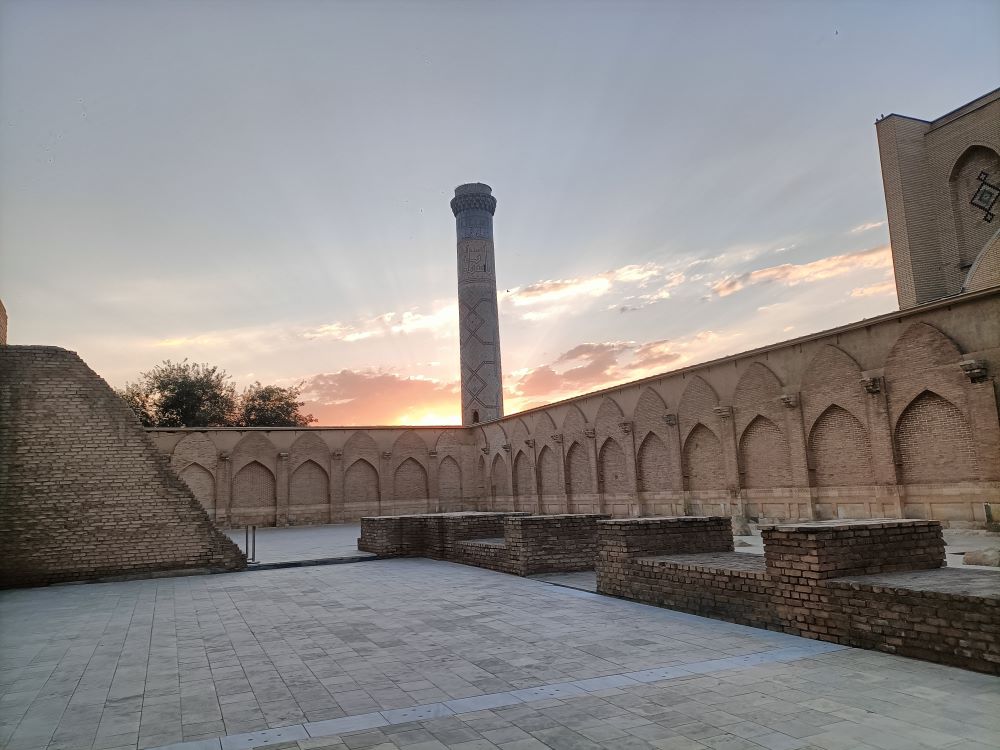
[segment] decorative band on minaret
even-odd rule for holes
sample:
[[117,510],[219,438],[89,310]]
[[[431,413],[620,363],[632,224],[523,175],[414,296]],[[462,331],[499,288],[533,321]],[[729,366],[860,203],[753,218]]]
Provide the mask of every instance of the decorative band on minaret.
[[503,412],[499,324],[492,222],[496,207],[496,201],[489,186],[480,182],[458,186],[450,205],[456,218],[459,316],[462,395],[462,424],[466,426],[500,418]]

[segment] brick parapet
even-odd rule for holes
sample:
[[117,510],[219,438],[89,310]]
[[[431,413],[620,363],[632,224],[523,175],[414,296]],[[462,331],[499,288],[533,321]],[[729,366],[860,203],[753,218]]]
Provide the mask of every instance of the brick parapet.
[[[599,523],[598,591],[660,606],[840,644],[883,651],[1000,675],[1000,589],[995,572],[939,569],[944,555],[939,523],[932,520],[783,525],[764,529],[765,561],[745,554],[714,552],[695,554],[623,554],[628,527]],[[632,549],[648,548],[641,524],[634,526],[640,537]]]
[[470,512],[363,518],[358,548],[387,557],[422,556],[477,566],[523,576],[535,573],[592,569],[595,563],[598,520],[609,518],[607,514],[536,516],[521,512]]
[[771,575],[795,578],[825,579],[857,574],[867,574],[936,568],[945,565],[945,546],[940,522],[932,520],[908,520],[879,519],[847,522],[823,522],[761,526],[768,571]]

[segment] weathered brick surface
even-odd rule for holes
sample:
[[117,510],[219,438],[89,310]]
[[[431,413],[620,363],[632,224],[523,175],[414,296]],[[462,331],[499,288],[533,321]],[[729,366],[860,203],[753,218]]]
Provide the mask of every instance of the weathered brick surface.
[[74,353],[56,347],[0,346],[0,511],[0,587],[23,586],[184,569],[239,569],[246,565],[245,557],[227,537],[216,529],[199,502],[171,468],[119,396]]
[[[760,557],[714,549],[708,539],[694,539],[679,551],[673,537],[664,535],[659,547],[643,524],[636,525],[634,541],[625,522],[599,522],[598,591],[697,614],[862,648],[869,648],[1000,675],[1000,597],[995,574],[985,571],[940,569],[945,557],[940,524],[933,521],[885,521],[877,522],[781,525],[764,530],[765,557]],[[688,519],[657,519],[664,523]]]
[[477,513],[473,512],[363,518],[358,548],[387,557],[408,556],[423,556],[482,567],[523,576],[545,572],[593,569],[596,556],[596,523],[608,515],[571,515],[535,516],[524,513]]
[[[615,517],[695,515],[728,515],[766,522],[796,519],[873,518],[936,518],[951,526],[984,526],[984,503],[995,502],[1000,488],[1000,426],[994,377],[1000,362],[1000,290],[958,297],[678,370],[483,424],[474,428],[360,428],[157,430],[150,432],[221,524],[250,519],[275,524],[354,520],[364,516],[470,510],[558,513],[608,513]],[[253,505],[239,463],[251,457],[275,477],[274,501],[265,482],[267,509]],[[214,444],[215,455],[192,442],[197,434]],[[305,456],[316,464],[299,477]]]

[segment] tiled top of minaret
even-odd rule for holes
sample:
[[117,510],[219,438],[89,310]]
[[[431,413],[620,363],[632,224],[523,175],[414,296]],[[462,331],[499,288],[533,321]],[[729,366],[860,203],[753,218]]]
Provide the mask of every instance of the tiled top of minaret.
[[455,187],[455,197],[450,203],[453,213],[457,216],[460,211],[476,209],[485,210],[494,215],[497,201],[492,195],[492,190],[490,186],[482,183],[469,183]]

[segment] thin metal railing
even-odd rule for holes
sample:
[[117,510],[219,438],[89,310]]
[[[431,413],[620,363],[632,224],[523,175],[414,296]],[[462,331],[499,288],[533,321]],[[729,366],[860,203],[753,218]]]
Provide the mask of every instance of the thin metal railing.
[[245,527],[245,544],[244,549],[248,563],[253,563],[257,562],[256,557],[256,526],[249,525]]

